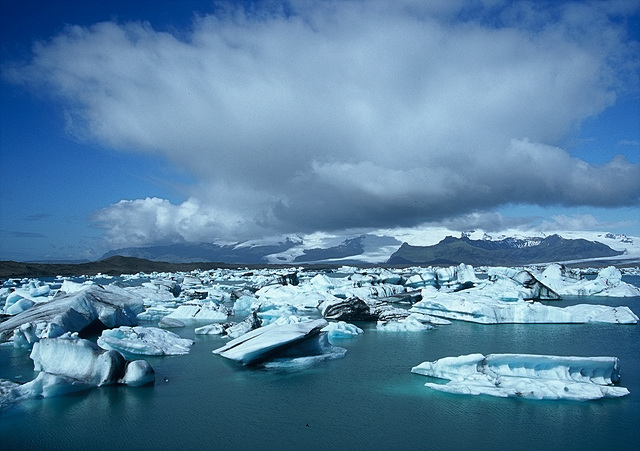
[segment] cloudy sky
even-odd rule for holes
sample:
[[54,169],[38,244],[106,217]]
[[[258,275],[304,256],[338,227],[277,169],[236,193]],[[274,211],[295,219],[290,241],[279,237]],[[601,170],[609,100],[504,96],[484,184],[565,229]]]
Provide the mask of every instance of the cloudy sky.
[[292,234],[439,226],[460,230],[542,229],[601,230],[640,236],[640,3],[634,0],[591,2],[473,0],[405,1],[214,2],[210,1],[144,0],[90,2],[63,0],[54,2],[1,0],[0,259],[95,258],[113,248],[178,242],[233,241]]

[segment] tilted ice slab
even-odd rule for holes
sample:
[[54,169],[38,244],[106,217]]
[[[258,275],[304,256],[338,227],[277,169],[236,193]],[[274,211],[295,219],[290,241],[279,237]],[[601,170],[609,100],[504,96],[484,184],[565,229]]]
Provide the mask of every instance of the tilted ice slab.
[[601,305],[581,304],[564,307],[550,306],[536,302],[532,303],[520,300],[516,301],[501,301],[494,298],[468,293],[435,293],[429,290],[423,290],[423,300],[415,304],[410,310],[411,312],[422,313],[449,319],[460,320],[484,324],[517,323],[597,323],[636,324],[639,318],[626,306],[613,307]]
[[97,341],[98,346],[106,350],[114,350],[125,353],[141,355],[177,355],[188,354],[194,341],[189,339],[185,339],[170,331],[154,327],[147,327],[137,326],[133,327],[125,326],[118,327],[120,328],[104,330]]
[[38,303],[21,313],[10,318],[0,324],[0,341],[12,340],[16,347],[31,347],[33,343],[43,338],[54,338],[60,336],[66,332],[79,332],[97,321],[109,328],[124,325],[136,325],[136,315],[142,311],[143,307],[142,300],[131,295],[121,288],[113,285],[102,286],[95,284],[86,286],[80,290],[54,298],[48,302]]
[[328,342],[327,333],[321,331],[329,323],[325,320],[319,319],[282,325],[273,323],[249,332],[231,341],[224,346],[213,351],[213,353],[246,365],[258,364],[268,361],[277,363],[282,366],[296,365],[301,364],[305,365],[322,359],[342,357],[347,352],[342,348],[334,347]]
[[441,391],[451,393],[476,395],[483,394],[500,397],[519,397],[537,399],[591,400],[606,397],[620,397],[630,393],[625,387],[615,386],[620,380],[618,357],[572,357],[541,355],[511,354],[471,354],[455,357],[447,357],[431,362],[424,362],[411,369],[414,373],[450,381],[444,384],[428,382],[425,386]]
[[145,360],[127,361],[120,352],[102,350],[90,341],[67,335],[53,339],[43,339],[34,344],[30,356],[34,363],[34,368],[40,374],[33,380],[24,384],[7,381],[0,381],[0,407],[19,400],[41,397],[50,397],[100,386],[119,383],[134,386],[140,386],[153,383],[155,379],[154,371]]

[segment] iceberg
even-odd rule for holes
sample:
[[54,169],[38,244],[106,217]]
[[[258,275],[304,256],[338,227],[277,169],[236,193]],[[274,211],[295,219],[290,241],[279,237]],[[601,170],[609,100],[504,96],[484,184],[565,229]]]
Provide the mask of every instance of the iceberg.
[[123,376],[117,382],[128,386],[137,387],[154,384],[155,380],[155,372],[149,363],[145,360],[135,360],[127,362]]
[[236,338],[250,331],[261,327],[263,323],[262,319],[258,316],[256,311],[254,311],[242,321],[235,323],[215,323],[203,326],[195,329],[195,333],[198,335],[223,335],[232,338]]
[[90,341],[78,338],[69,334],[63,336],[55,339],[44,338],[34,344],[30,356],[34,363],[34,369],[39,372],[36,378],[29,382],[22,384],[4,380],[0,381],[0,407],[25,399],[56,396],[110,384],[125,384],[131,386],[139,386],[151,384],[156,380],[153,368],[144,360],[127,361],[120,352],[102,350]]
[[57,297],[45,302],[37,303],[30,308],[0,323],[0,341],[13,341],[15,347],[31,347],[33,343],[43,338],[55,338],[66,332],[81,332],[91,326],[95,326],[111,328],[126,325],[132,326],[137,324],[136,315],[142,311],[143,307],[142,301],[138,298],[130,295],[122,288],[112,285],[102,286],[93,284],[86,285],[83,289]]
[[442,267],[436,268],[435,273],[437,285],[442,286],[450,286],[474,284],[477,280],[473,266],[462,263],[458,266]]
[[435,286],[437,283],[436,275],[435,272],[423,272],[423,273],[411,275],[405,282],[405,286],[411,288],[415,289],[420,288],[427,286]]
[[211,301],[201,303],[190,301],[181,305],[175,310],[165,317],[160,321],[174,319],[182,321],[224,321],[231,313],[230,309],[221,304]]
[[331,322],[321,330],[326,333],[327,331],[329,339],[336,339],[347,338],[359,335],[365,333],[362,329],[353,324],[342,321],[336,322]]
[[580,304],[564,307],[551,306],[535,302],[527,302],[522,300],[506,301],[474,293],[436,293],[423,289],[423,300],[415,304],[409,311],[456,320],[460,320],[484,324],[519,323],[596,323],[637,324],[638,318],[632,310],[625,306],[614,307],[602,305]]
[[30,356],[34,363],[34,370],[69,378],[95,386],[106,385],[116,383],[123,373],[126,361],[120,353],[115,351],[105,351],[99,348],[88,340],[66,337],[62,337],[54,339],[43,339],[34,344]]
[[336,320],[355,321],[366,321],[374,319],[374,316],[370,309],[369,305],[364,301],[357,297],[353,297],[345,299],[332,296],[321,304],[320,308],[324,318]]
[[273,323],[249,332],[231,341],[224,346],[213,351],[213,353],[245,365],[255,365],[264,364],[270,368],[278,367],[283,368],[309,365],[320,360],[343,357],[347,353],[345,349],[333,346],[328,342],[327,333],[321,331],[329,323],[322,319],[280,325]]
[[588,296],[611,297],[635,297],[640,296],[640,288],[634,286],[622,281],[622,275],[619,269],[612,266],[601,269],[594,280],[583,279],[573,274],[565,268],[555,264],[548,267],[542,272],[541,277],[545,282],[561,295]]
[[299,309],[312,310],[316,309],[326,296],[326,292],[319,292],[316,287],[308,283],[296,285],[268,285],[259,289],[255,294],[261,305],[269,304],[281,306],[286,305],[292,306]]
[[425,315],[414,313],[404,318],[382,321],[378,321],[376,325],[376,330],[395,332],[415,332],[434,329],[431,321],[432,317]]
[[450,381],[444,384],[428,382],[424,386],[437,390],[450,393],[478,395],[482,394],[500,397],[517,397],[539,399],[591,400],[606,397],[618,397],[630,394],[626,388],[616,385],[620,382],[619,359],[615,357],[585,357],[515,354],[471,354],[455,357],[447,357],[431,362],[424,362],[412,368],[412,373]]
[[240,295],[242,296],[237,297],[233,305],[233,309],[236,313],[243,311],[249,311],[257,309],[260,305],[260,301],[254,296],[244,295]]
[[7,300],[5,304],[3,313],[7,315],[14,316],[27,310],[33,306],[35,302],[29,299],[20,297],[7,297]]
[[193,340],[185,339],[170,331],[154,327],[131,326],[121,326],[120,328],[104,330],[97,340],[98,347],[107,350],[114,350],[123,353],[142,355],[179,355],[188,354],[190,349],[194,342]]

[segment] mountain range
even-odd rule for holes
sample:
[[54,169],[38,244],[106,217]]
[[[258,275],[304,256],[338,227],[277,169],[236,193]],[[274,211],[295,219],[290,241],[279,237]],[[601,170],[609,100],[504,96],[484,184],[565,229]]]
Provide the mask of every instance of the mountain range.
[[499,241],[483,240],[473,240],[463,235],[461,238],[447,237],[437,244],[432,246],[411,246],[405,242],[389,259],[388,264],[453,265],[464,263],[476,266],[513,266],[571,260],[581,260],[611,257],[623,255],[624,251],[617,251],[604,244],[583,239],[565,239],[558,235],[553,235],[543,238],[520,239],[516,238],[507,238]]
[[[494,238],[486,233],[481,235],[475,232],[463,232],[459,238],[448,236],[433,245],[413,245],[394,236],[373,234],[364,234],[353,237],[341,237],[331,236],[325,239],[296,237],[288,237],[279,241],[263,242],[259,241],[230,244],[200,243],[171,244],[162,246],[132,247],[114,250],[103,255],[103,259],[118,255],[173,263],[216,262],[228,264],[329,264],[452,265],[457,264],[513,266],[540,263],[629,257],[627,248],[637,248],[632,239],[622,235],[602,234],[597,236],[597,240],[580,238],[568,239],[559,235],[523,237],[513,236]],[[480,235],[480,240],[471,238]]]

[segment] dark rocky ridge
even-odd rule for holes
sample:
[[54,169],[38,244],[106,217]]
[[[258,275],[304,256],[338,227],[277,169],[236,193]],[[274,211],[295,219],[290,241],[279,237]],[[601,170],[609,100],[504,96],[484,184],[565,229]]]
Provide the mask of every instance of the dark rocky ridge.
[[475,266],[513,266],[583,259],[611,257],[622,255],[624,251],[616,251],[601,243],[580,239],[565,239],[556,234],[542,239],[531,241],[509,238],[501,241],[473,240],[463,236],[462,238],[447,237],[437,244],[432,246],[411,246],[405,242],[389,259],[387,263],[392,264],[453,265],[463,263]]
[[144,247],[132,247],[119,249],[108,252],[102,256],[102,260],[116,255],[120,256],[135,257],[153,261],[180,263],[209,262],[217,262],[247,264],[265,263],[265,255],[284,252],[299,243],[287,238],[284,242],[266,245],[244,246],[240,243],[232,245],[221,245],[210,243],[202,243],[192,244],[186,243]]

